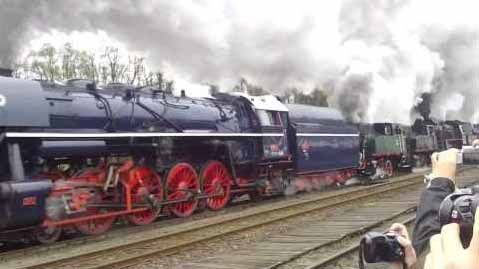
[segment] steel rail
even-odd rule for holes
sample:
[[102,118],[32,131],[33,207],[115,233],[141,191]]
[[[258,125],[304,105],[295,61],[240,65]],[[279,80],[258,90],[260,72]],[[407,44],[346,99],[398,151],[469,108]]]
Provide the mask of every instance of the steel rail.
[[[340,251],[335,254],[328,257],[314,264],[307,267],[305,268],[310,269],[317,269],[332,263],[333,262],[338,260],[356,251],[359,251],[359,247],[360,247],[359,243],[351,246]],[[415,221],[416,217],[414,216],[413,216],[404,221],[400,222],[405,226],[409,225]],[[387,233],[387,230],[383,231]]]
[[[289,259],[279,262],[272,266],[268,267],[268,269],[278,268],[283,265],[285,265],[298,259],[306,256],[310,253],[331,245],[340,243],[347,238],[351,236],[360,235],[380,225],[399,217],[407,212],[416,208],[416,206],[410,208],[396,214],[388,216],[388,217],[370,225],[368,227],[362,228],[356,230],[346,234],[342,237],[332,241],[322,244],[317,245],[303,252],[290,257]],[[354,252],[359,250],[360,245],[357,243],[341,250],[336,253],[325,258],[305,268],[308,269],[316,269],[321,268],[334,262]],[[401,222],[399,222],[406,226],[412,224],[416,220],[416,216],[412,216]],[[472,182],[468,182],[464,187],[467,187],[477,183],[477,180]],[[470,176],[461,177],[463,180],[471,177]],[[387,233],[387,230],[383,231]]]
[[[376,227],[387,222],[406,214],[414,212],[417,206],[414,206],[409,208],[398,213],[386,216],[385,218],[378,221],[367,226],[359,228],[357,230],[350,232],[339,238],[322,244],[317,245],[308,249],[301,253],[292,256],[288,259],[277,263],[267,268],[268,269],[274,269],[284,265],[308,254],[314,251],[339,243],[347,238],[352,236],[359,235]],[[359,243],[354,249],[348,251],[344,250],[332,256],[327,258],[328,259],[317,264],[321,266],[332,261],[338,258],[334,257],[341,257],[340,253],[344,253],[348,254],[359,247]],[[414,221],[415,217],[412,217],[407,220]]]

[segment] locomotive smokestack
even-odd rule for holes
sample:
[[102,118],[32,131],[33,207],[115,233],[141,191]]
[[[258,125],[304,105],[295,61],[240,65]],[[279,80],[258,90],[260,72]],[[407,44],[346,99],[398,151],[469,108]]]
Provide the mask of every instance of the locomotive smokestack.
[[432,95],[429,93],[423,93],[420,98],[421,100],[414,108],[422,117],[425,120],[429,120],[430,115],[431,111],[431,107]]
[[9,77],[13,77],[13,71],[12,69],[4,68],[0,67],[0,76]]

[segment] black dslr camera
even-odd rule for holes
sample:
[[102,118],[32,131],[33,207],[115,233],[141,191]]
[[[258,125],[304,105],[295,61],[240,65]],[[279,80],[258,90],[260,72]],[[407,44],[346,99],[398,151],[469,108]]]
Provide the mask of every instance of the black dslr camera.
[[472,227],[474,223],[474,218],[476,210],[479,204],[479,188],[478,186],[470,188],[460,189],[449,195],[444,199],[440,206],[439,213],[439,218],[441,225],[452,223],[459,223],[461,226]]
[[467,247],[472,237],[475,213],[479,203],[479,187],[473,187],[471,188],[459,189],[445,198],[441,204],[439,210],[439,220],[442,226],[451,223],[458,223],[460,226],[460,236],[464,247]]
[[368,263],[391,262],[399,262],[404,264],[405,254],[404,248],[400,244],[397,238],[397,235],[393,233],[389,233],[367,232],[362,238],[360,242],[359,257],[359,268],[364,268],[364,262]]
[[[440,206],[439,213],[439,219],[442,226],[450,223],[456,223],[460,224],[461,228],[472,230],[472,227],[474,223],[474,215],[479,202],[479,187],[468,188],[460,189],[449,195],[444,199]],[[458,164],[479,165],[479,147],[463,146],[461,150],[458,152],[457,159]]]

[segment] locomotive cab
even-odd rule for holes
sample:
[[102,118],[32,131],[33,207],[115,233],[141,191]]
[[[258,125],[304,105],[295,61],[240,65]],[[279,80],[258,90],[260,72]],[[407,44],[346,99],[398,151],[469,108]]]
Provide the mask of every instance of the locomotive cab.
[[234,93],[234,95],[238,95],[247,99],[251,104],[260,124],[258,132],[262,133],[262,160],[286,159],[290,157],[287,135],[288,135],[288,127],[289,123],[288,114],[288,108],[273,95],[252,96],[242,93]]
[[[288,156],[288,146],[286,136],[288,121],[287,112],[268,110],[257,109],[256,113],[259,119],[261,125],[262,133],[266,135],[263,138],[263,158],[267,159],[282,158]],[[267,135],[271,133],[271,136]]]
[[467,144],[467,134],[462,126],[462,123],[458,121],[445,121],[442,126],[443,135],[444,141],[444,148],[447,149],[454,148],[461,149],[464,144]]
[[473,131],[473,127],[471,123],[461,123],[459,126],[460,131],[462,136],[463,141],[463,145],[472,145],[472,143],[477,137],[474,133]]
[[440,131],[440,129],[434,121],[430,119],[425,120],[423,119],[416,119],[412,127],[413,134],[408,137],[409,152],[410,160],[413,161],[416,167],[421,167],[425,166],[430,165],[430,157],[433,152],[439,150],[442,139],[442,134]]
[[254,133],[258,133],[258,158],[256,163],[251,166],[254,176],[258,179],[255,183],[256,191],[250,194],[254,199],[261,197],[283,193],[292,182],[293,170],[293,164],[288,137],[289,120],[288,115],[288,108],[273,95],[253,96],[243,93],[236,92],[231,95],[239,96],[247,100],[248,104],[253,112],[251,116],[254,123]]

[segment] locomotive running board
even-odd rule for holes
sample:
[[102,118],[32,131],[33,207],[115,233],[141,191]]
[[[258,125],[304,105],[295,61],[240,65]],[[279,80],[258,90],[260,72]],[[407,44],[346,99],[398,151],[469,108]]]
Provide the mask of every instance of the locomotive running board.
[[205,133],[145,133],[62,133],[24,132],[7,132],[4,137],[11,138],[117,138],[140,137],[281,137],[285,135],[282,133]]

